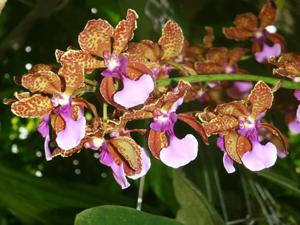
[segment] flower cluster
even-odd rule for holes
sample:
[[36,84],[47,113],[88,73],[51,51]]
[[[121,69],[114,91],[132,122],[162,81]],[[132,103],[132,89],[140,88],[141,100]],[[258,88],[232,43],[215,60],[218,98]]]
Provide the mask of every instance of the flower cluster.
[[[41,118],[38,131],[44,139],[45,156],[48,161],[57,156],[69,157],[83,149],[99,152],[99,162],[112,170],[114,178],[122,188],[127,188],[130,184],[126,178],[137,179],[145,175],[151,166],[150,153],[158,160],[170,167],[177,168],[185,165],[197,158],[199,141],[209,144],[208,138],[213,135],[217,135],[217,145],[224,154],[223,161],[226,172],[231,173],[235,171],[234,162],[242,164],[251,171],[258,171],[273,166],[277,158],[287,154],[288,146],[286,139],[275,126],[262,120],[272,106],[274,93],[279,88],[280,84],[272,89],[262,80],[254,84],[250,81],[241,81],[237,79],[233,82],[211,80],[211,82],[186,82],[204,75],[223,74],[228,77],[247,76],[248,71],[240,67],[239,62],[246,54],[253,55],[257,62],[274,64],[274,74],[290,78],[296,83],[300,74],[300,63],[299,56],[289,53],[282,53],[284,49],[284,42],[282,37],[274,32],[274,25],[276,14],[276,4],[272,1],[268,1],[257,16],[251,13],[239,14],[234,21],[234,27],[224,28],[223,32],[227,38],[239,41],[250,40],[252,44],[252,52],[245,48],[213,47],[214,31],[210,26],[205,28],[207,32],[201,44],[192,45],[186,40],[180,27],[176,22],[169,20],[163,25],[161,37],[156,41],[144,40],[137,42],[132,41],[137,24],[138,15],[134,10],[128,9],[126,18],[113,27],[105,19],[89,20],[77,39],[81,49],[68,48],[66,51],[56,50],[55,54],[58,64],[56,66],[41,64],[36,65],[24,75],[15,80],[29,92],[16,93],[14,98],[6,99],[4,103],[11,104],[11,111],[21,118]],[[196,132],[181,137],[176,134],[175,124],[179,122],[186,124]],[[104,111],[100,114],[97,108],[84,94],[91,91],[95,93]],[[142,129],[129,129],[127,124],[137,120],[145,120],[149,122],[148,126]],[[132,137],[132,133],[139,133],[148,140],[147,146],[139,146]],[[199,110],[184,112],[184,104],[195,100]],[[290,123],[290,127],[296,127],[300,133],[300,109],[298,108],[296,117]],[[178,82],[174,85],[161,85],[162,81],[172,80],[175,75]],[[94,116],[87,121],[85,114],[88,110]],[[97,77],[94,81],[89,79],[90,74]],[[298,90],[295,95],[299,101],[300,95]]]

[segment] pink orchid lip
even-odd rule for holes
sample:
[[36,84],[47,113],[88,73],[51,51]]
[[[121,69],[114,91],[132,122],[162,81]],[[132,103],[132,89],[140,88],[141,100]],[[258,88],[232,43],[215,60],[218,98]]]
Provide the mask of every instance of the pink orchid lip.
[[263,43],[263,48],[261,52],[257,52],[255,53],[255,57],[257,62],[262,63],[267,62],[267,60],[271,57],[276,57],[280,55],[281,53],[281,45],[277,43],[276,43],[272,46],[270,46],[265,43]]

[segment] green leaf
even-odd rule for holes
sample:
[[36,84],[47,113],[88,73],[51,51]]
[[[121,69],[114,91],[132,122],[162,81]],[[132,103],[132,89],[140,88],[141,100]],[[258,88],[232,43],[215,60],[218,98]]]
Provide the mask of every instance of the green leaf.
[[296,182],[277,173],[269,170],[265,170],[265,171],[258,172],[257,174],[270,181],[292,192],[297,196],[300,197],[300,191],[299,186]]
[[85,210],[77,215],[75,221],[75,225],[142,225],[140,224],[147,225],[183,225],[176,220],[165,217],[154,215],[136,210],[132,208],[117,206],[113,206],[107,205],[105,206],[101,206]]
[[103,204],[121,204],[132,205],[134,204],[132,200],[119,194],[111,192],[110,194],[105,189],[100,186],[96,187],[80,184],[68,182],[55,182],[46,178],[36,178],[20,172],[0,166],[0,206],[8,208],[25,224],[57,224],[69,224],[73,222],[75,215],[83,209]]
[[199,190],[197,190],[195,186],[186,178],[182,172],[176,171],[174,172],[173,183],[176,197],[181,207],[177,214],[177,219],[187,225],[220,225],[224,224],[224,223],[214,208],[207,200]]

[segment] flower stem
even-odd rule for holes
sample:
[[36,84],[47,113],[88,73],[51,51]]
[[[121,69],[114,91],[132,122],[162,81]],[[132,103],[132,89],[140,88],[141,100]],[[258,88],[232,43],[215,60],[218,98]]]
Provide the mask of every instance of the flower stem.
[[293,82],[288,80],[280,79],[272,77],[263,76],[259,75],[243,74],[231,74],[233,75],[225,74],[212,74],[208,75],[195,75],[183,77],[178,77],[165,79],[161,79],[157,80],[157,85],[160,86],[165,86],[170,84],[173,82],[179,82],[180,80],[189,82],[190,83],[194,83],[206,81],[223,81],[227,80],[242,81],[264,81],[264,82],[269,84],[276,85],[277,82],[281,81],[281,86],[282,88],[291,89],[300,89],[300,83]]

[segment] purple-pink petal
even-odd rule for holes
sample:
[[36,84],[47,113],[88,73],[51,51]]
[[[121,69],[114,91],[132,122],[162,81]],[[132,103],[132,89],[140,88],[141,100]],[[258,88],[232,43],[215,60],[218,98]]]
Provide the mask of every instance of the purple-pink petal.
[[300,121],[300,106],[299,104],[296,112],[296,119],[299,123]]
[[299,101],[300,101],[300,90],[296,90],[294,93],[295,98]]
[[224,167],[228,174],[229,173],[234,173],[236,171],[234,166],[233,165],[233,161],[226,152],[224,152],[223,159],[223,163]]
[[133,80],[129,79],[124,76],[123,79],[123,89],[115,93],[113,97],[114,101],[120,105],[124,106],[125,108],[129,108],[142,104],[147,100],[151,93],[154,89],[154,82],[151,76],[147,74],[143,74],[138,80]]
[[150,169],[151,165],[150,157],[149,157],[147,152],[142,148],[141,149],[141,153],[142,165],[142,169],[140,173],[139,174],[131,175],[133,176],[128,176],[129,178],[134,179],[134,180],[139,178],[145,176],[149,169]]
[[294,120],[288,124],[288,127],[291,132],[295,134],[299,134],[300,132],[300,121],[299,123],[296,119]]
[[280,44],[277,43],[272,46],[270,46],[264,43],[262,51],[260,52],[255,53],[255,57],[257,61],[258,62],[263,63],[267,61],[270,57],[276,57],[280,55],[281,53],[281,48]]
[[44,143],[44,148],[45,156],[47,161],[52,160],[52,157],[49,145],[50,143],[50,129],[49,125],[50,115],[46,115],[43,119],[43,121],[39,124],[38,128],[38,132],[42,135],[43,138],[45,138]]
[[175,168],[177,168],[186,165],[197,157],[198,149],[198,141],[193,135],[189,134],[182,139],[180,139],[175,136],[171,136],[170,139],[170,143],[167,147],[162,149],[160,152],[160,158],[162,162],[168,166]]
[[99,159],[101,163],[111,168],[112,169],[114,178],[119,185],[120,185],[122,189],[125,189],[129,187],[130,185],[130,184],[127,180],[123,166],[123,164],[119,165],[115,162],[112,156],[107,150],[106,148],[102,148],[102,152],[101,150]]
[[153,120],[153,122],[151,122],[150,127],[152,129],[159,132],[164,132],[168,131],[173,130],[174,125],[177,120],[177,114],[173,112],[174,113],[163,113],[159,112],[157,113],[161,113],[161,115],[155,116]]
[[69,150],[79,145],[81,141],[84,137],[85,136],[86,120],[84,116],[83,109],[78,110],[78,116],[77,120],[74,120],[72,116],[72,108],[71,104],[66,106],[61,106],[65,108],[59,112],[65,122],[65,129],[57,133],[56,142],[59,147],[64,150]]
[[266,143],[268,144],[263,145],[258,142],[252,142],[252,150],[244,154],[241,159],[243,163],[249,170],[254,171],[259,171],[272,166],[275,164],[277,157],[277,150],[275,145],[270,142]]

